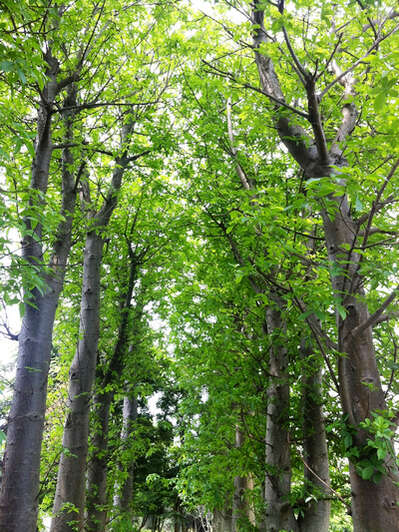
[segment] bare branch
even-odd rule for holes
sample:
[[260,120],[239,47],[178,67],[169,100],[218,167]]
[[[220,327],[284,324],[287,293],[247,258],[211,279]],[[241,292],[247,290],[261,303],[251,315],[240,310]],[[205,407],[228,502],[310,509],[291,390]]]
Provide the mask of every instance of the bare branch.
[[399,292],[399,284],[384,301],[378,309],[371,315],[369,317],[366,321],[356,327],[352,332],[352,336],[358,336],[369,327],[372,327],[379,319],[387,308],[394,300],[398,296]]
[[221,76],[226,78],[238,84],[244,88],[252,90],[261,94],[265,96],[280,106],[288,109],[300,116],[309,120],[309,115],[306,113],[288,104],[283,100],[277,98],[271,94],[263,90],[248,83],[242,82],[229,73],[221,70],[208,62],[204,60],[202,60],[203,63],[215,72]]
[[379,190],[377,194],[376,198],[373,202],[368,218],[366,228],[364,232],[364,236],[361,248],[363,248],[366,246],[371,229],[372,222],[375,214],[377,210],[377,206],[379,205],[381,197],[388,184],[393,177],[396,171],[399,166],[399,157],[393,165],[391,169]]
[[246,190],[250,190],[250,186],[247,179],[246,175],[242,167],[237,158],[237,150],[234,145],[234,137],[232,125],[231,112],[231,101],[229,97],[226,104],[227,124],[230,143],[231,153],[235,161],[237,174],[241,182],[244,189]]
[[315,80],[311,77],[307,77],[305,86],[307,94],[310,121],[315,137],[316,144],[321,163],[325,165],[329,164],[329,157],[326,138],[319,108],[319,100],[315,90]]
[[370,55],[379,45],[382,42],[388,38],[399,30],[399,25],[396,25],[391,31],[375,40],[373,44],[362,57],[357,60],[353,65],[344,71],[329,84],[325,88],[322,92],[320,96],[322,97],[329,92],[329,91],[334,85],[342,80],[346,75],[350,73]]
[[333,493],[348,510],[349,511],[351,510],[351,506],[344,500],[340,494],[336,491],[318,475],[317,474],[307,463],[302,456],[301,454],[300,456],[301,460],[306,468],[326,487]]
[[333,61],[336,54],[341,44],[343,38],[342,34],[339,34],[338,39],[325,65],[324,71],[318,72],[320,73],[316,76],[315,81],[317,81],[323,74],[323,73],[327,71],[329,66]]
[[304,87],[306,87],[306,81],[309,76],[308,72],[306,71],[300,62],[293,48],[287,32],[284,26],[283,26],[282,30],[283,30],[284,37],[287,47],[295,65],[297,74]]
[[381,323],[392,320],[393,319],[398,319],[399,317],[399,312],[388,312],[390,313],[383,314],[375,321],[373,326],[375,326]]

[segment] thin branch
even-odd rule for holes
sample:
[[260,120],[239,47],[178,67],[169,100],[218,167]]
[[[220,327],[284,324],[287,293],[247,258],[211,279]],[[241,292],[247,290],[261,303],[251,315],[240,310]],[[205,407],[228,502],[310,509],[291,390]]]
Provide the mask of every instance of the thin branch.
[[351,508],[349,504],[344,500],[340,494],[336,491],[318,475],[317,474],[306,462],[301,454],[300,455],[301,460],[306,468],[326,487],[334,494],[347,509],[350,512]]
[[[93,29],[91,33],[85,48],[84,50],[79,52],[80,57],[79,61],[78,68],[82,67],[89,51],[93,38],[103,13],[105,5],[105,0],[103,0],[102,4],[99,10],[99,13],[93,27]],[[94,15],[94,10],[93,13]]]
[[390,313],[383,314],[375,321],[374,326],[384,322],[389,321],[392,319],[398,319],[399,317],[399,312],[388,312]]
[[394,348],[393,357],[393,363],[389,382],[387,388],[387,389],[384,395],[385,397],[386,398],[392,386],[395,372],[396,370],[396,365],[398,349],[398,346],[393,335],[390,332],[390,334]]
[[228,134],[230,142],[231,153],[235,161],[236,165],[236,171],[244,189],[246,190],[250,190],[250,186],[247,179],[246,175],[237,157],[237,150],[234,144],[234,137],[232,125],[231,110],[231,100],[229,97],[226,104],[227,124]]
[[399,25],[396,25],[392,30],[385,35],[378,38],[362,57],[357,60],[351,67],[344,71],[329,84],[325,88],[320,95],[321,99],[334,85],[342,80],[347,74],[351,72],[369,56],[379,45],[382,42],[388,38],[399,30]]
[[111,102],[93,103],[89,103],[73,106],[69,106],[55,109],[51,112],[55,113],[59,112],[60,113],[67,111],[74,110],[78,111],[88,109],[103,107],[108,107],[112,106],[121,107],[128,107],[130,108],[136,106],[145,106],[154,105],[158,103],[158,101],[149,101],[147,102],[133,102],[129,103],[123,102]]
[[358,336],[369,327],[371,327],[376,323],[383,313],[399,294],[399,284],[384,301],[378,309],[371,315],[369,317],[366,321],[359,325],[354,329],[353,329],[351,334],[354,336]]
[[128,157],[127,161],[130,163],[131,162],[135,161],[144,156],[152,152],[150,151],[152,150],[146,150],[142,152],[131,157]]
[[329,160],[329,157],[326,138],[322,122],[319,105],[319,100],[315,90],[315,79],[308,77],[305,86],[308,100],[309,118],[314,134],[318,153],[321,160],[322,164],[328,164]]
[[7,338],[12,341],[18,341],[19,339],[19,334],[16,334],[12,333],[6,322],[3,322],[2,325],[2,329],[3,327],[4,331],[1,331],[2,336],[6,337]]
[[290,54],[294,62],[296,68],[295,69],[298,76],[300,80],[304,87],[306,87],[306,80],[309,76],[309,74],[304,68],[300,62],[293,48],[287,32],[284,26],[282,28],[284,36],[285,41]]
[[[387,199],[375,205],[375,214],[380,211],[386,206],[397,202],[399,199],[396,199],[392,193]],[[366,213],[359,218],[356,225],[360,226],[365,223],[368,219],[369,217],[369,213]],[[364,231],[363,234],[364,236]]]
[[226,78],[240,85],[244,88],[252,90],[261,94],[265,96],[280,106],[284,107],[290,110],[296,114],[304,118],[309,121],[310,118],[308,114],[286,103],[285,101],[275,97],[271,94],[263,90],[248,83],[242,82],[229,73],[221,70],[208,62],[204,60],[201,61],[214,72],[215,72],[221,76]]
[[366,228],[364,234],[364,236],[361,247],[363,248],[366,246],[371,229],[372,222],[378,205],[379,205],[381,197],[386,188],[390,181],[393,177],[396,171],[399,166],[399,157],[392,167],[385,179],[377,194],[376,198],[373,202],[368,218]]
[[316,82],[327,70],[329,66],[332,62],[339,48],[342,41],[343,36],[344,35],[340,34],[332,52],[331,53],[326,63],[324,70],[320,72],[319,73],[315,78]]
[[[314,325],[308,317],[305,318],[312,333],[321,352],[330,374],[332,380],[335,386],[337,393],[340,394],[340,387],[332,367],[327,355],[321,342],[319,336],[314,328]],[[305,312],[299,299],[293,293],[294,300],[299,308],[303,313]]]

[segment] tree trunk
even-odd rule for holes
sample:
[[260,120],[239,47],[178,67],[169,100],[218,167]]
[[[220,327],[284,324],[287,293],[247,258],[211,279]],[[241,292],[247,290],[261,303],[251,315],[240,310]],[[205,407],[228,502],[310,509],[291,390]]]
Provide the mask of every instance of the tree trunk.
[[321,500],[313,501],[306,508],[304,516],[299,518],[300,530],[304,532],[328,532],[330,519],[330,501],[331,493],[330,486],[328,451],[322,407],[321,387],[322,377],[322,368],[311,368],[311,362],[306,361],[313,352],[312,348],[303,342],[301,349],[303,359],[307,367],[302,378],[303,425],[304,437],[303,443],[304,465],[304,479],[310,493],[317,490],[316,495]]
[[296,531],[297,525],[289,499],[291,487],[291,468],[290,457],[289,424],[290,393],[288,371],[288,356],[282,335],[283,327],[280,310],[282,303],[277,296],[273,296],[274,306],[267,307],[266,316],[267,332],[271,339],[272,344],[269,353],[269,384],[267,390],[267,414],[265,442],[266,446],[266,461],[265,502],[266,506],[265,521],[262,527],[266,532],[277,532],[281,530]]
[[[134,429],[134,424],[137,419],[138,412],[137,408],[138,406],[137,399],[134,395],[124,396],[123,411],[123,424],[121,434],[121,439],[124,448],[131,437]],[[116,496],[116,503],[120,514],[128,516],[131,512],[131,508],[133,497],[134,473],[134,464],[130,463],[127,467],[127,477],[123,484],[119,487],[119,491]]]
[[106,524],[107,512],[107,486],[108,444],[109,416],[110,408],[114,394],[113,392],[104,392],[95,396],[93,409],[95,428],[92,443],[94,450],[88,466],[87,512],[86,529],[89,532],[104,532]]
[[[283,303],[278,296],[267,289],[266,291],[270,297],[272,303],[266,310],[266,323],[264,327],[265,334],[269,336],[271,343],[269,354],[269,369],[270,377],[267,392],[267,414],[265,442],[266,468],[265,490],[264,494],[266,507],[265,518],[260,527],[267,532],[277,532],[282,529],[297,531],[297,524],[289,500],[291,485],[291,474],[289,428],[290,385],[287,368],[288,364],[288,354],[282,337],[283,325],[281,314]],[[253,185],[247,176],[237,157],[238,152],[234,144],[234,137],[232,124],[230,100],[227,104],[227,125],[230,144],[230,153],[236,162],[236,172],[243,189],[248,191],[253,189]],[[236,476],[234,483],[233,516],[233,530],[237,529],[238,512],[242,503],[242,492],[245,479]],[[224,229],[225,234],[230,244],[234,256],[239,264],[245,265],[241,255],[230,234]],[[255,293],[265,292],[264,288],[260,286],[255,276],[251,276],[250,281]],[[257,227],[257,236],[261,236],[261,229]]]
[[213,532],[232,532],[232,513],[227,504],[226,503],[226,507],[222,510],[215,510],[213,514],[212,527]]
[[[246,517],[247,511],[247,506],[245,498],[246,478],[241,476],[236,476],[234,479],[234,490],[233,494],[232,515],[232,532],[238,532],[240,529],[240,522]],[[235,434],[235,444],[236,448],[241,448],[243,444],[244,440],[244,436],[242,431],[237,424]]]
[[[248,523],[255,524],[255,517],[253,509],[249,502],[248,491],[253,489],[253,484],[249,476],[236,476],[234,479],[234,486],[232,510],[231,525],[230,527],[233,532],[238,532],[241,528],[241,523]],[[237,425],[235,435],[235,445],[237,448],[241,448],[244,442],[244,434],[239,425]]]
[[96,231],[92,231],[87,234],[84,254],[82,295],[80,321],[80,338],[70,370],[68,415],[64,426],[63,445],[64,450],[59,465],[56,492],[53,511],[54,515],[51,526],[51,532],[71,532],[75,530],[82,530],[84,513],[86,460],[88,449],[89,409],[91,389],[94,381],[99,333],[100,274],[103,246],[103,237]]
[[127,154],[134,125],[132,118],[129,114],[122,128],[121,138],[122,155],[116,158],[111,183],[101,209],[93,215],[89,222],[92,228],[87,234],[84,253],[83,278],[80,317],[80,338],[70,371],[69,390],[69,410],[64,428],[63,443],[64,452],[62,453],[58,471],[57,484],[53,510],[53,516],[50,532],[64,532],[81,531],[83,526],[85,498],[85,478],[88,447],[89,417],[91,393],[95,375],[99,329],[100,293],[100,273],[104,243],[103,230],[107,227],[112,214],[117,204],[117,195],[121,187],[123,174],[129,163],[145,153],[130,158]]
[[[41,448],[46,404],[48,375],[52,343],[52,337],[55,315],[64,281],[66,263],[71,245],[71,230],[76,197],[75,183],[71,168],[73,161],[71,151],[67,147],[63,152],[62,182],[63,186],[61,213],[63,218],[57,229],[55,242],[47,273],[41,275],[47,284],[43,295],[37,288],[24,296],[27,301],[20,334],[16,376],[13,399],[9,417],[3,475],[0,498],[0,529],[9,532],[35,532],[37,520]],[[42,100],[42,104],[39,111],[37,136],[35,144],[35,155],[32,166],[31,190],[35,193],[30,205],[34,205],[37,192],[45,196],[47,189],[52,148],[51,135],[51,124],[52,108],[59,86],[56,81],[58,70],[58,63],[48,51],[47,57],[49,81],[43,92],[46,101]],[[39,222],[35,227],[30,219],[26,219],[25,224],[28,231],[32,231],[35,236],[24,235],[22,246],[22,256],[35,270],[43,264],[42,227]],[[74,113],[70,113],[65,117],[66,131],[66,141],[71,142]],[[72,90],[71,95],[76,98],[76,92]]]
[[[97,393],[94,403],[95,417],[95,432],[93,440],[93,453],[88,470],[88,486],[87,519],[86,529],[90,531],[103,532],[105,527],[107,512],[105,507],[106,503],[108,448],[109,412],[115,393],[115,387],[111,391]],[[132,295],[137,278],[137,269],[139,261],[129,246],[130,265],[128,269],[129,275],[127,285],[122,289],[120,305],[121,320],[116,343],[108,364],[104,371],[101,366],[99,370],[98,385],[100,390],[108,390],[110,385],[119,386],[124,366],[128,343],[129,329],[131,322]],[[139,319],[142,312],[141,307],[135,318]],[[125,406],[123,421],[125,425]],[[136,408],[135,418],[137,418],[137,403]]]
[[[360,450],[364,449],[370,436],[363,430],[359,430],[359,424],[374,412],[382,412],[388,410],[382,388],[375,355],[371,324],[367,326],[370,316],[367,306],[364,302],[363,281],[357,269],[359,256],[353,252],[349,259],[345,254],[345,259],[348,263],[348,275],[337,275],[332,277],[333,290],[341,299],[346,312],[345,319],[337,312],[338,341],[339,351],[347,355],[340,357],[338,363],[341,402],[349,423],[356,431],[353,445]],[[355,464],[350,464],[350,473],[352,496],[352,514],[355,532],[382,532],[388,530],[395,530],[399,522],[399,501],[398,472],[392,457],[387,457],[385,464],[387,472],[379,482],[366,481],[359,476],[355,468]],[[355,225],[350,216],[348,203],[345,198],[340,198],[339,211],[333,220],[324,212],[324,223],[327,247],[330,260],[334,265],[344,261],[342,249],[352,246]]]

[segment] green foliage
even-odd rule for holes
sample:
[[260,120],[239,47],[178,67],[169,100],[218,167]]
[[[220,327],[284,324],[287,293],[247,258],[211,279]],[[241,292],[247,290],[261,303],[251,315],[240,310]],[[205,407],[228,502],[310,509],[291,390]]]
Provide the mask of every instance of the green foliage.
[[[107,228],[97,227],[105,242],[102,270],[100,339],[95,393],[113,395],[106,455],[109,459],[107,508],[115,530],[125,530],[132,517],[183,518],[185,512],[231,510],[235,477],[250,477],[253,485],[245,494],[259,521],[266,508],[262,489],[267,471],[264,458],[268,391],[274,382],[289,386],[290,400],[286,422],[291,444],[292,483],[289,500],[296,517],[303,517],[311,504],[324,498],[320,487],[304,481],[303,445],[306,434],[303,407],[303,378],[325,363],[320,400],[326,417],[332,489],[349,497],[347,457],[362,479],[378,483],[394,461],[394,398],[398,395],[395,321],[385,320],[374,327],[377,360],[389,407],[386,412],[372,412],[354,428],[341,414],[334,376],[347,355],[338,351],[341,324],[350,317],[347,294],[333,290],[331,279],[346,278],[355,253],[363,289],[356,296],[374,313],[397,283],[398,259],[396,236],[399,228],[395,202],[399,192],[397,179],[386,179],[398,155],[397,78],[399,47],[394,18],[386,18],[380,35],[393,34],[374,46],[373,25],[394,2],[330,3],[291,2],[282,15],[272,2],[264,2],[268,39],[259,49],[274,63],[287,106],[298,109],[279,108],[261,93],[251,45],[253,28],[247,19],[236,22],[220,1],[208,19],[183,5],[105,2],[101,13],[85,0],[49,10],[46,2],[30,5],[7,0],[0,16],[0,182],[0,291],[5,305],[20,304],[22,316],[35,295],[43,296],[55,271],[51,259],[62,222],[62,181],[68,93],[62,89],[55,99],[51,125],[53,147],[48,188],[41,192],[32,186],[30,172],[36,149],[34,144],[37,109],[47,77],[44,50],[50,46],[59,64],[59,80],[74,72],[84,52],[83,66],[76,81],[79,109],[73,116],[71,151],[74,163],[68,168],[76,180],[79,202],[73,220],[73,243],[54,335],[39,499],[44,513],[51,511],[67,396],[68,369],[79,335],[77,318],[81,292],[84,234],[93,228],[93,215],[102,205],[120,154],[120,128],[128,109],[134,122],[129,151],[131,161],[118,196],[118,205]],[[275,124],[290,119],[307,134],[313,135],[305,87],[300,82],[282,30],[287,31],[298,62],[317,80],[321,118],[328,149],[335,143],[343,112],[355,103],[359,111],[355,130],[346,137],[342,148],[347,165],[308,178],[283,147]],[[354,244],[342,242],[333,259],[326,247],[323,220],[335,218],[345,195],[353,222]],[[139,401],[139,414],[126,441],[121,441],[123,396],[133,392]],[[129,515],[119,515],[111,501],[134,467],[133,497]],[[345,94],[332,69],[332,59],[357,79],[355,96]],[[29,238],[43,247],[41,257],[35,261],[20,257],[17,241]],[[287,373],[277,381],[270,364],[272,350],[287,350]],[[350,529],[350,521],[340,500],[334,500],[331,530]],[[117,367],[111,365],[123,317],[129,321]],[[270,333],[264,316],[276,307],[277,293],[282,326]],[[156,420],[146,406],[153,394],[160,394],[161,413]],[[304,360],[300,346],[304,338],[312,345],[312,353]],[[131,301],[126,302],[132,262],[135,269]],[[93,435],[101,425],[93,410],[91,429]],[[232,3],[241,10],[251,10],[250,2]],[[248,186],[244,188],[237,168],[245,175]],[[236,444],[237,431],[244,436],[240,445]],[[386,310],[395,316],[397,303]],[[231,108],[231,132],[226,115]],[[91,457],[97,451],[90,442]],[[78,173],[85,162],[86,174]]]
[[[367,418],[359,424],[359,428],[349,427],[347,423],[343,422],[341,427],[342,433],[342,441],[345,454],[355,466],[358,473],[365,480],[370,480],[376,483],[380,481],[383,475],[388,473],[395,460],[395,452],[393,447],[392,440],[394,433],[392,426],[392,416],[388,411],[379,413],[373,412],[371,418]],[[357,443],[360,437],[364,443]]]

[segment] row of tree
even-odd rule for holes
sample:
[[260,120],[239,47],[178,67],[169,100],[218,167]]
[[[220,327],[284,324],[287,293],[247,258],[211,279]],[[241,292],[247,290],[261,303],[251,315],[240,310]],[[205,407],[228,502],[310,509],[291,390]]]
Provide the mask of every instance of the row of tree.
[[[399,166],[396,74],[399,62],[398,15],[394,2],[315,4],[307,0],[284,2],[225,2],[212,8],[208,16],[185,5],[162,0],[153,4],[81,0],[63,5],[41,0],[34,5],[6,0],[0,19],[1,115],[1,192],[3,266],[0,286],[6,306],[19,303],[23,322],[18,339],[17,369],[7,427],[0,499],[0,530],[35,532],[40,514],[52,513],[51,532],[161,529],[173,523],[174,530],[247,530],[311,532],[354,528],[357,532],[397,530],[399,519],[399,473],[395,455],[397,342],[395,329],[397,285],[397,170]],[[148,411],[148,398],[158,396],[158,417]],[[22,245],[15,251],[17,231]]]

